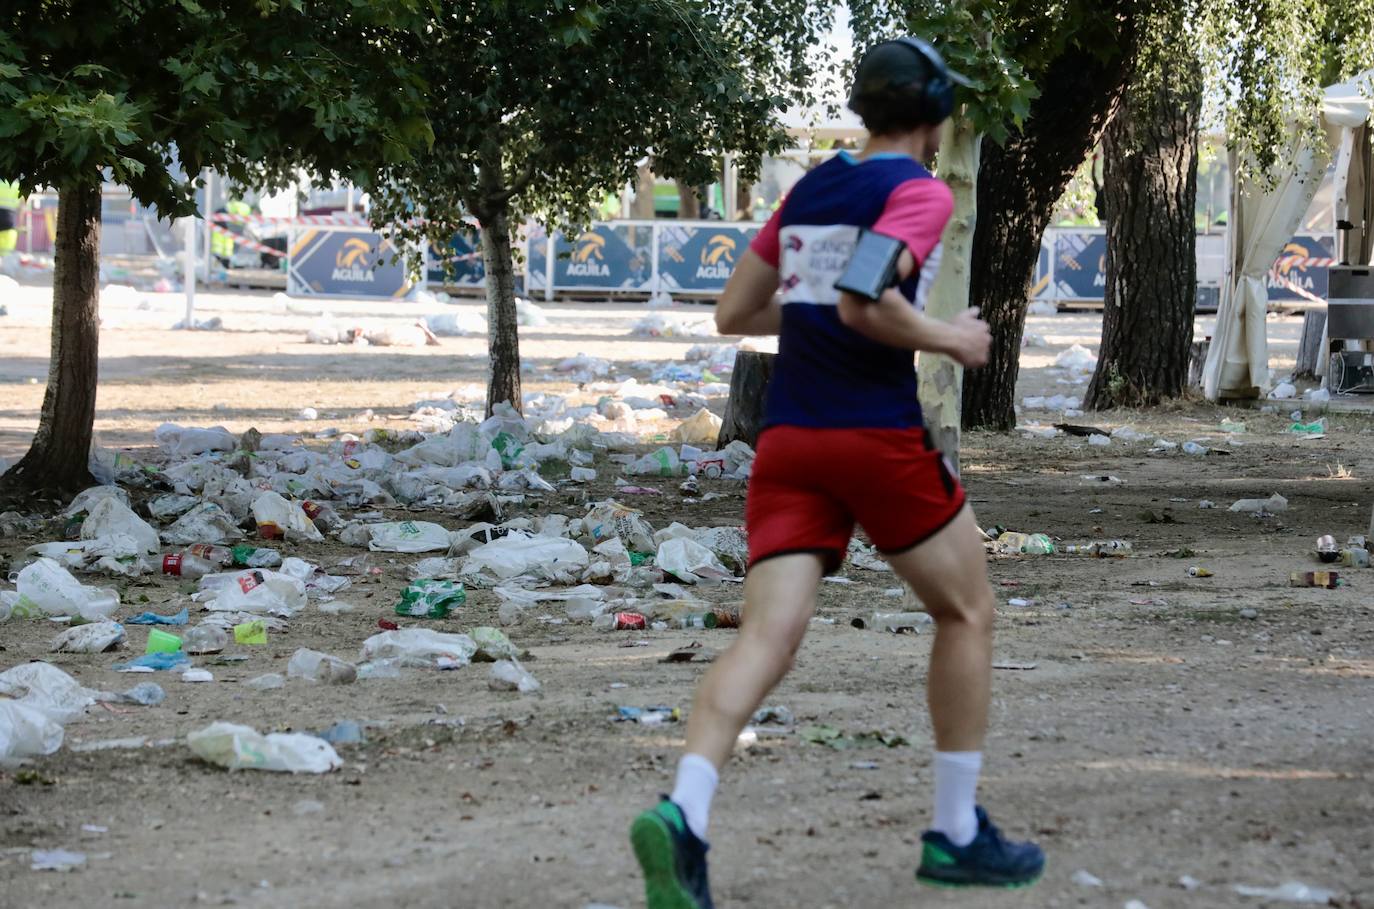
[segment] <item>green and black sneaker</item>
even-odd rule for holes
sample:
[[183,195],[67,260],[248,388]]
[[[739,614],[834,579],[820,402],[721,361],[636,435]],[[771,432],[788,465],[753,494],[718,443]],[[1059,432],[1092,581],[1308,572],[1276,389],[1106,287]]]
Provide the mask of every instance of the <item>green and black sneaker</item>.
[[714,909],[709,888],[706,854],[709,847],[690,830],[680,808],[665,796],[656,807],[639,815],[630,827],[630,840],[644,875],[647,909]]
[[964,847],[955,846],[942,832],[926,831],[922,836],[923,848],[921,864],[916,873],[917,880],[925,884],[947,887],[971,887],[978,886],[1016,888],[1027,886],[1038,880],[1044,869],[1045,859],[1043,851],[1033,843],[1008,842],[979,806],[976,810],[979,830],[974,839]]

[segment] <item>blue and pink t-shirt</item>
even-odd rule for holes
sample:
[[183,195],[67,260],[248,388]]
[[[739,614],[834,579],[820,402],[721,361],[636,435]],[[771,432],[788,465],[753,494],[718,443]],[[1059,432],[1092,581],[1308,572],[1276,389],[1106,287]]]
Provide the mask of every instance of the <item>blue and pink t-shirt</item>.
[[779,348],[765,413],[765,424],[825,428],[908,428],[922,425],[913,352],[878,343],[845,326],[838,317],[839,292],[832,287],[850,261],[861,227],[904,241],[918,266],[897,289],[919,309],[938,267],[940,237],[954,207],[951,191],[912,157],[879,154],[861,161],[842,151],[805,175],[751,243],[751,250],[779,270],[782,319]]

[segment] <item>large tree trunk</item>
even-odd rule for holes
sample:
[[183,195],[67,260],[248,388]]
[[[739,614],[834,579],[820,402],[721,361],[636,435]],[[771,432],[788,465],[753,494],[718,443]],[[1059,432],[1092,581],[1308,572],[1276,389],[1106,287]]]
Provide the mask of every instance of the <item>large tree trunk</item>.
[[97,181],[66,186],[60,189],[56,231],[49,376],[37,430],[28,453],[0,479],[0,499],[31,505],[35,497],[67,498],[94,483],[89,468],[97,387],[99,332],[98,316],[101,207],[101,184]]
[[1120,107],[1104,134],[1104,191],[1108,213],[1103,338],[1097,368],[1085,394],[1089,410],[1153,405],[1183,393],[1186,386],[1196,304],[1196,237],[1195,214],[1202,83],[1198,63],[1190,57],[1185,40],[1181,52],[1146,83],[1128,86]]
[[1022,334],[1041,237],[1069,180],[1096,142],[1115,105],[1126,74],[1130,34],[1121,35],[1122,50],[1105,59],[1072,47],[1050,65],[1040,83],[1041,94],[1033,103],[1023,129],[1000,146],[990,143],[984,149],[977,182],[977,222],[973,242],[970,303],[980,308],[992,331],[993,339],[989,364],[965,376],[963,427],[1009,430],[1015,425],[1014,402]]
[[[518,411],[522,411],[521,368],[518,334],[518,316],[515,303],[514,273],[508,208],[502,203],[482,219],[481,238],[486,279],[485,290],[488,308],[488,343],[490,366],[485,412],[490,416],[496,403],[508,402]],[[554,263],[550,262],[549,269],[551,275]]]
[[775,354],[746,351],[740,351],[737,356],[731,378],[730,390],[717,441],[717,448],[722,449],[732,441],[741,440],[755,448],[763,425],[767,395],[775,364]]
[[655,216],[655,207],[654,192],[656,181],[649,161],[638,168],[636,182],[635,193],[631,211],[633,219],[652,220]]
[[[970,264],[977,211],[975,190],[982,137],[970,120],[961,117],[947,120],[943,128],[938,168],[939,176],[953,191],[955,209],[942,237],[939,270],[926,298],[926,315],[948,321],[969,305]],[[957,471],[959,462],[961,392],[964,370],[955,361],[942,355],[925,352],[919,358],[919,389],[925,424],[934,445],[944,453]]]
[[691,220],[701,218],[701,201],[696,188],[676,180],[676,186],[679,198],[678,218],[682,220]]

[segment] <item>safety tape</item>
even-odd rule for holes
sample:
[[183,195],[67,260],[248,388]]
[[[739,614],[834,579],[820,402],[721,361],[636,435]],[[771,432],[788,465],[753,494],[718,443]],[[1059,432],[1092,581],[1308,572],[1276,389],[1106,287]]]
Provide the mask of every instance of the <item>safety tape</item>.
[[279,257],[286,257],[286,252],[261,243],[240,234],[235,233],[227,228],[212,223],[210,227],[214,233],[232,238],[236,246],[242,246],[255,251]]

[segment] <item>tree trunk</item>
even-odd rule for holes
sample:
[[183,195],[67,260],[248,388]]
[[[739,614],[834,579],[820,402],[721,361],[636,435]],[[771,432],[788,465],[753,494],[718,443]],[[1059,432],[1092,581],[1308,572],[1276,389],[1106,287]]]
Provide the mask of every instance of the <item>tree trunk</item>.
[[0,479],[0,500],[13,500],[32,507],[34,497],[66,498],[94,484],[89,468],[97,390],[99,331],[98,317],[101,208],[101,185],[98,180],[60,188],[56,228],[50,360],[48,380],[35,436],[25,457]]
[[775,354],[739,351],[732,371],[730,391],[717,442],[717,449],[723,448],[732,441],[741,440],[755,448],[762,427],[768,388],[773,373]]
[[655,202],[654,198],[655,178],[651,169],[651,162],[647,162],[638,168],[634,199],[632,205],[632,218],[651,221],[655,216]]
[[700,218],[701,212],[701,201],[695,188],[680,181],[675,181],[679,198],[678,219],[683,220],[691,220]]
[[1304,322],[1297,355],[1294,373],[1294,379],[1314,379],[1318,377],[1318,368],[1329,355],[1323,344],[1327,314],[1325,310],[1314,309],[1304,312]]
[[[515,303],[515,285],[508,208],[504,204],[497,206],[482,219],[481,239],[486,278],[485,287],[488,309],[488,343],[490,366],[485,412],[490,416],[496,403],[508,402],[518,411],[522,411],[521,370],[518,333],[518,316]],[[550,262],[548,267],[551,275],[554,263]]]
[[1182,394],[1186,387],[1196,305],[1196,236],[1195,213],[1202,85],[1200,68],[1182,40],[1174,60],[1126,90],[1119,109],[1104,133],[1104,192],[1110,217],[1106,221],[1107,241],[1103,336],[1097,367],[1085,395],[1088,409],[1151,406]]
[[[984,148],[977,181],[977,221],[973,241],[970,302],[979,308],[992,329],[993,341],[988,365],[965,375],[963,428],[1013,429],[1015,422],[1014,404],[1022,334],[1041,238],[1069,181],[1096,142],[1116,102],[1126,74],[1128,53],[1112,54],[1107,60],[1072,47],[1048,67],[1023,128],[1000,146],[990,143]],[[1123,47],[1134,45],[1133,37],[1125,33],[1118,38]]]
[[[944,123],[938,167],[939,176],[952,190],[954,198],[953,214],[942,236],[940,266],[926,300],[926,315],[943,320],[951,319],[968,306],[972,244],[976,220],[976,182],[982,137],[967,118],[952,118]],[[944,453],[957,472],[959,463],[961,391],[964,371],[954,360],[941,355],[925,352],[920,355],[918,371],[920,395],[925,425],[934,445]]]
[[754,208],[752,196],[754,185],[741,178],[737,180],[736,211],[730,214],[736,220],[752,221]]

